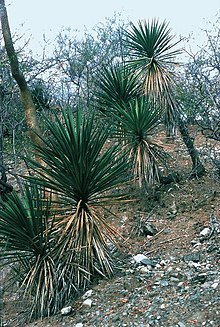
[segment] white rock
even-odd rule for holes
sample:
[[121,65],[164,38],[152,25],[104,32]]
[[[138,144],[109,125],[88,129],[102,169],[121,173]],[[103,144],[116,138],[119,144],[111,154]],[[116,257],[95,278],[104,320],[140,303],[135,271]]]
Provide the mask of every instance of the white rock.
[[192,261],[189,261],[188,264],[189,267],[199,268],[202,266],[200,265],[202,264],[198,263]]
[[82,304],[85,306],[91,307],[92,305],[92,300],[90,299],[86,299]]
[[86,291],[82,297],[83,299],[87,299],[87,298],[91,297],[91,296],[93,292],[92,290],[87,290],[89,291]]
[[147,259],[148,258],[144,255],[142,254],[138,254],[134,256],[133,259],[136,263],[140,263],[143,259]]
[[208,282],[203,283],[201,286],[201,287],[206,288],[210,288],[211,286],[211,282],[208,281]]
[[74,326],[77,327],[83,327],[83,323],[78,323]]
[[65,307],[61,309],[61,314],[63,315],[67,315],[72,311],[72,307],[70,306],[66,307]]
[[179,287],[183,287],[184,286],[184,282],[180,282],[176,285]]
[[172,271],[173,271],[173,267],[171,266],[170,265],[167,269],[167,271],[168,273]]
[[[202,245],[200,242],[198,242],[193,245],[194,248],[199,247]],[[200,233],[200,235],[201,235],[201,234]],[[204,236],[204,235],[203,234],[203,236]]]
[[200,233],[201,236],[206,236],[210,234],[210,228],[207,227],[203,229]]
[[219,282],[217,281],[215,282],[210,286],[215,289],[218,287]]
[[149,273],[150,269],[147,267],[149,266],[145,267],[144,266],[140,268],[139,271],[141,273],[146,274],[144,273]]

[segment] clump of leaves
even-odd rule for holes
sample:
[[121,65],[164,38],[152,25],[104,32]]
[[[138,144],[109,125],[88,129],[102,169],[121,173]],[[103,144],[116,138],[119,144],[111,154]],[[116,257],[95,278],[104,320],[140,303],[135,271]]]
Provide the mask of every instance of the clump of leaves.
[[114,107],[119,105],[123,106],[127,104],[139,94],[141,90],[139,81],[137,75],[123,65],[121,64],[117,64],[109,67],[104,67],[99,73],[97,78],[96,83],[97,88],[95,93],[98,106],[99,110],[103,113],[108,114],[110,110],[114,110]]
[[11,283],[19,283],[22,292],[24,296],[28,296],[31,300],[31,317],[48,315],[60,308],[61,299],[59,291],[61,286],[58,282],[59,276],[54,258],[53,223],[54,219],[51,215],[51,202],[49,198],[45,199],[45,192],[43,188],[40,188],[35,185],[26,185],[21,199],[15,191],[7,196],[7,200],[1,203],[2,207],[0,210],[0,252],[1,264],[6,265],[11,264],[11,268],[13,272]]
[[67,210],[57,217],[54,226],[56,230],[57,245],[56,249],[57,253],[56,260],[62,263],[61,275],[68,275],[70,280],[73,281],[77,290],[85,289],[97,273],[108,278],[113,272],[109,244],[117,244],[118,233],[103,217],[100,210],[110,205],[125,201],[125,196],[113,191],[127,182],[128,178],[127,172],[129,163],[125,158],[125,154],[120,153],[121,148],[117,145],[106,146],[110,133],[110,127],[95,121],[95,117],[85,117],[79,109],[75,118],[70,111],[62,111],[62,119],[55,114],[55,123],[47,122],[47,128],[50,135],[47,140],[42,139],[45,147],[36,147],[37,154],[44,161],[45,166],[31,159],[29,163],[39,177],[33,177],[32,181],[58,193],[59,204]]
[[181,40],[175,41],[170,29],[166,21],[159,23],[159,21],[155,19],[151,21],[139,21],[138,26],[132,24],[129,30],[125,32],[125,43],[131,59],[126,62],[126,66],[134,72],[134,74],[138,75],[143,87],[144,94],[152,97],[162,108],[166,127],[169,134],[173,134],[177,119],[177,107],[175,97],[175,80],[174,67],[178,65],[175,58],[183,51],[180,49],[175,49]]
[[122,141],[123,149],[127,152],[132,164],[132,172],[133,178],[140,188],[148,189],[160,181],[159,163],[165,164],[168,157],[163,148],[153,141],[153,135],[155,127],[160,123],[160,112],[152,101],[146,96],[140,96],[123,107],[118,106],[116,111],[110,113],[113,119],[113,120],[118,122],[120,127],[117,129],[116,136]]

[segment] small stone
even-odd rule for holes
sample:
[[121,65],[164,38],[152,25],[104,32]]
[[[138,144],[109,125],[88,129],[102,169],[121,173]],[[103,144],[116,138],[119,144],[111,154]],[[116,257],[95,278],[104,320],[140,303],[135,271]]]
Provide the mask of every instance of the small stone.
[[92,300],[90,299],[86,299],[82,304],[85,306],[91,307],[92,305]]
[[182,288],[184,286],[184,282],[179,282],[177,285],[177,287]]
[[167,287],[169,285],[168,281],[164,280],[162,280],[161,279],[160,284],[162,287]]
[[65,307],[61,309],[61,314],[64,315],[68,315],[70,312],[71,314],[72,308],[71,306],[67,306],[69,307]]
[[201,236],[208,236],[210,233],[210,228],[207,227],[203,229],[200,233]]
[[90,297],[91,297],[91,296],[93,292],[92,290],[89,290],[87,291],[83,294],[82,299],[86,299]]
[[78,323],[74,326],[77,327],[83,327],[83,323]]
[[179,279],[175,277],[172,277],[171,275],[170,281],[173,282],[177,282],[175,283],[179,282]]
[[155,267],[156,265],[156,264],[153,260],[145,258],[140,261],[143,265],[148,266]]
[[161,267],[161,265],[160,264],[156,264],[155,268],[160,269]]
[[173,201],[172,205],[170,207],[168,214],[171,215],[176,215],[177,214],[177,210],[175,201]]
[[184,323],[180,322],[178,322],[178,327],[185,327],[186,325]]
[[195,294],[191,296],[190,299],[191,302],[197,302],[199,300],[199,296],[196,294]]
[[171,229],[169,228],[165,228],[163,232],[165,234],[170,234],[171,233]]
[[205,288],[210,288],[211,286],[211,282],[206,282],[202,284],[202,287]]
[[197,271],[200,267],[201,269],[201,267],[200,263],[192,262],[194,261],[189,261],[188,264],[189,267],[192,267],[196,269]]
[[169,274],[172,270],[173,272],[173,268],[174,267],[170,266],[167,268],[167,271]]
[[151,272],[149,271],[151,270],[147,267],[140,267],[139,272],[143,274]]
[[218,287],[219,283],[217,280],[216,282],[215,282],[210,286],[215,289]]
[[200,260],[200,252],[195,252],[188,254],[184,256],[184,261],[190,261],[198,263]]
[[144,255],[142,254],[138,254],[134,256],[133,259],[136,263],[140,263],[143,259],[147,259],[148,258]]

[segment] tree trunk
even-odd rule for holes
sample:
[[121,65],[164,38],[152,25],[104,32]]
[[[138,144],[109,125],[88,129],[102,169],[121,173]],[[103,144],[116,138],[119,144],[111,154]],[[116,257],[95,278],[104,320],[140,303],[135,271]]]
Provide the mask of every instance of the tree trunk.
[[178,122],[179,130],[181,134],[183,140],[187,148],[192,161],[192,171],[191,175],[192,177],[196,177],[198,178],[204,176],[206,172],[204,167],[200,159],[199,154],[197,150],[194,145],[194,142],[190,136],[188,130],[187,126],[183,120],[181,118],[179,114],[178,115]]
[[[5,48],[10,62],[11,72],[13,77],[17,83],[20,90],[20,99],[24,109],[26,121],[27,126],[30,138],[33,143],[39,146],[43,146],[43,143],[40,137],[42,134],[38,123],[35,105],[34,104],[31,93],[24,76],[19,67],[18,58],[13,45],[9,23],[8,18],[7,11],[5,5],[5,0],[0,0],[0,17],[2,29],[3,39],[4,37]],[[36,155],[35,160],[39,162],[43,165],[45,165],[44,161]],[[57,202],[57,194],[53,194],[53,199]]]
[[24,76],[22,72],[20,71],[18,59],[13,45],[10,28],[8,19],[7,12],[5,5],[5,0],[0,0],[0,18],[1,22],[2,30],[6,51],[9,59],[12,75],[17,83],[20,90],[20,97],[25,113],[26,122],[30,138],[34,144],[42,145],[41,139],[37,136],[41,134],[40,128],[38,124],[35,106],[33,102],[31,92],[28,86]]

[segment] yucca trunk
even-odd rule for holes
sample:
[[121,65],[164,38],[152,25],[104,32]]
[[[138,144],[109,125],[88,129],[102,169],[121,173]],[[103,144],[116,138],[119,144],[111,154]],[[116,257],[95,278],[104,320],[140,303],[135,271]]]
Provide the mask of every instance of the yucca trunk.
[[178,117],[178,122],[179,130],[181,134],[181,136],[187,148],[192,161],[192,171],[191,175],[192,177],[196,177],[198,178],[204,176],[206,172],[204,167],[200,159],[200,157],[198,151],[195,147],[194,143],[189,134],[187,126],[181,118],[182,117]]

